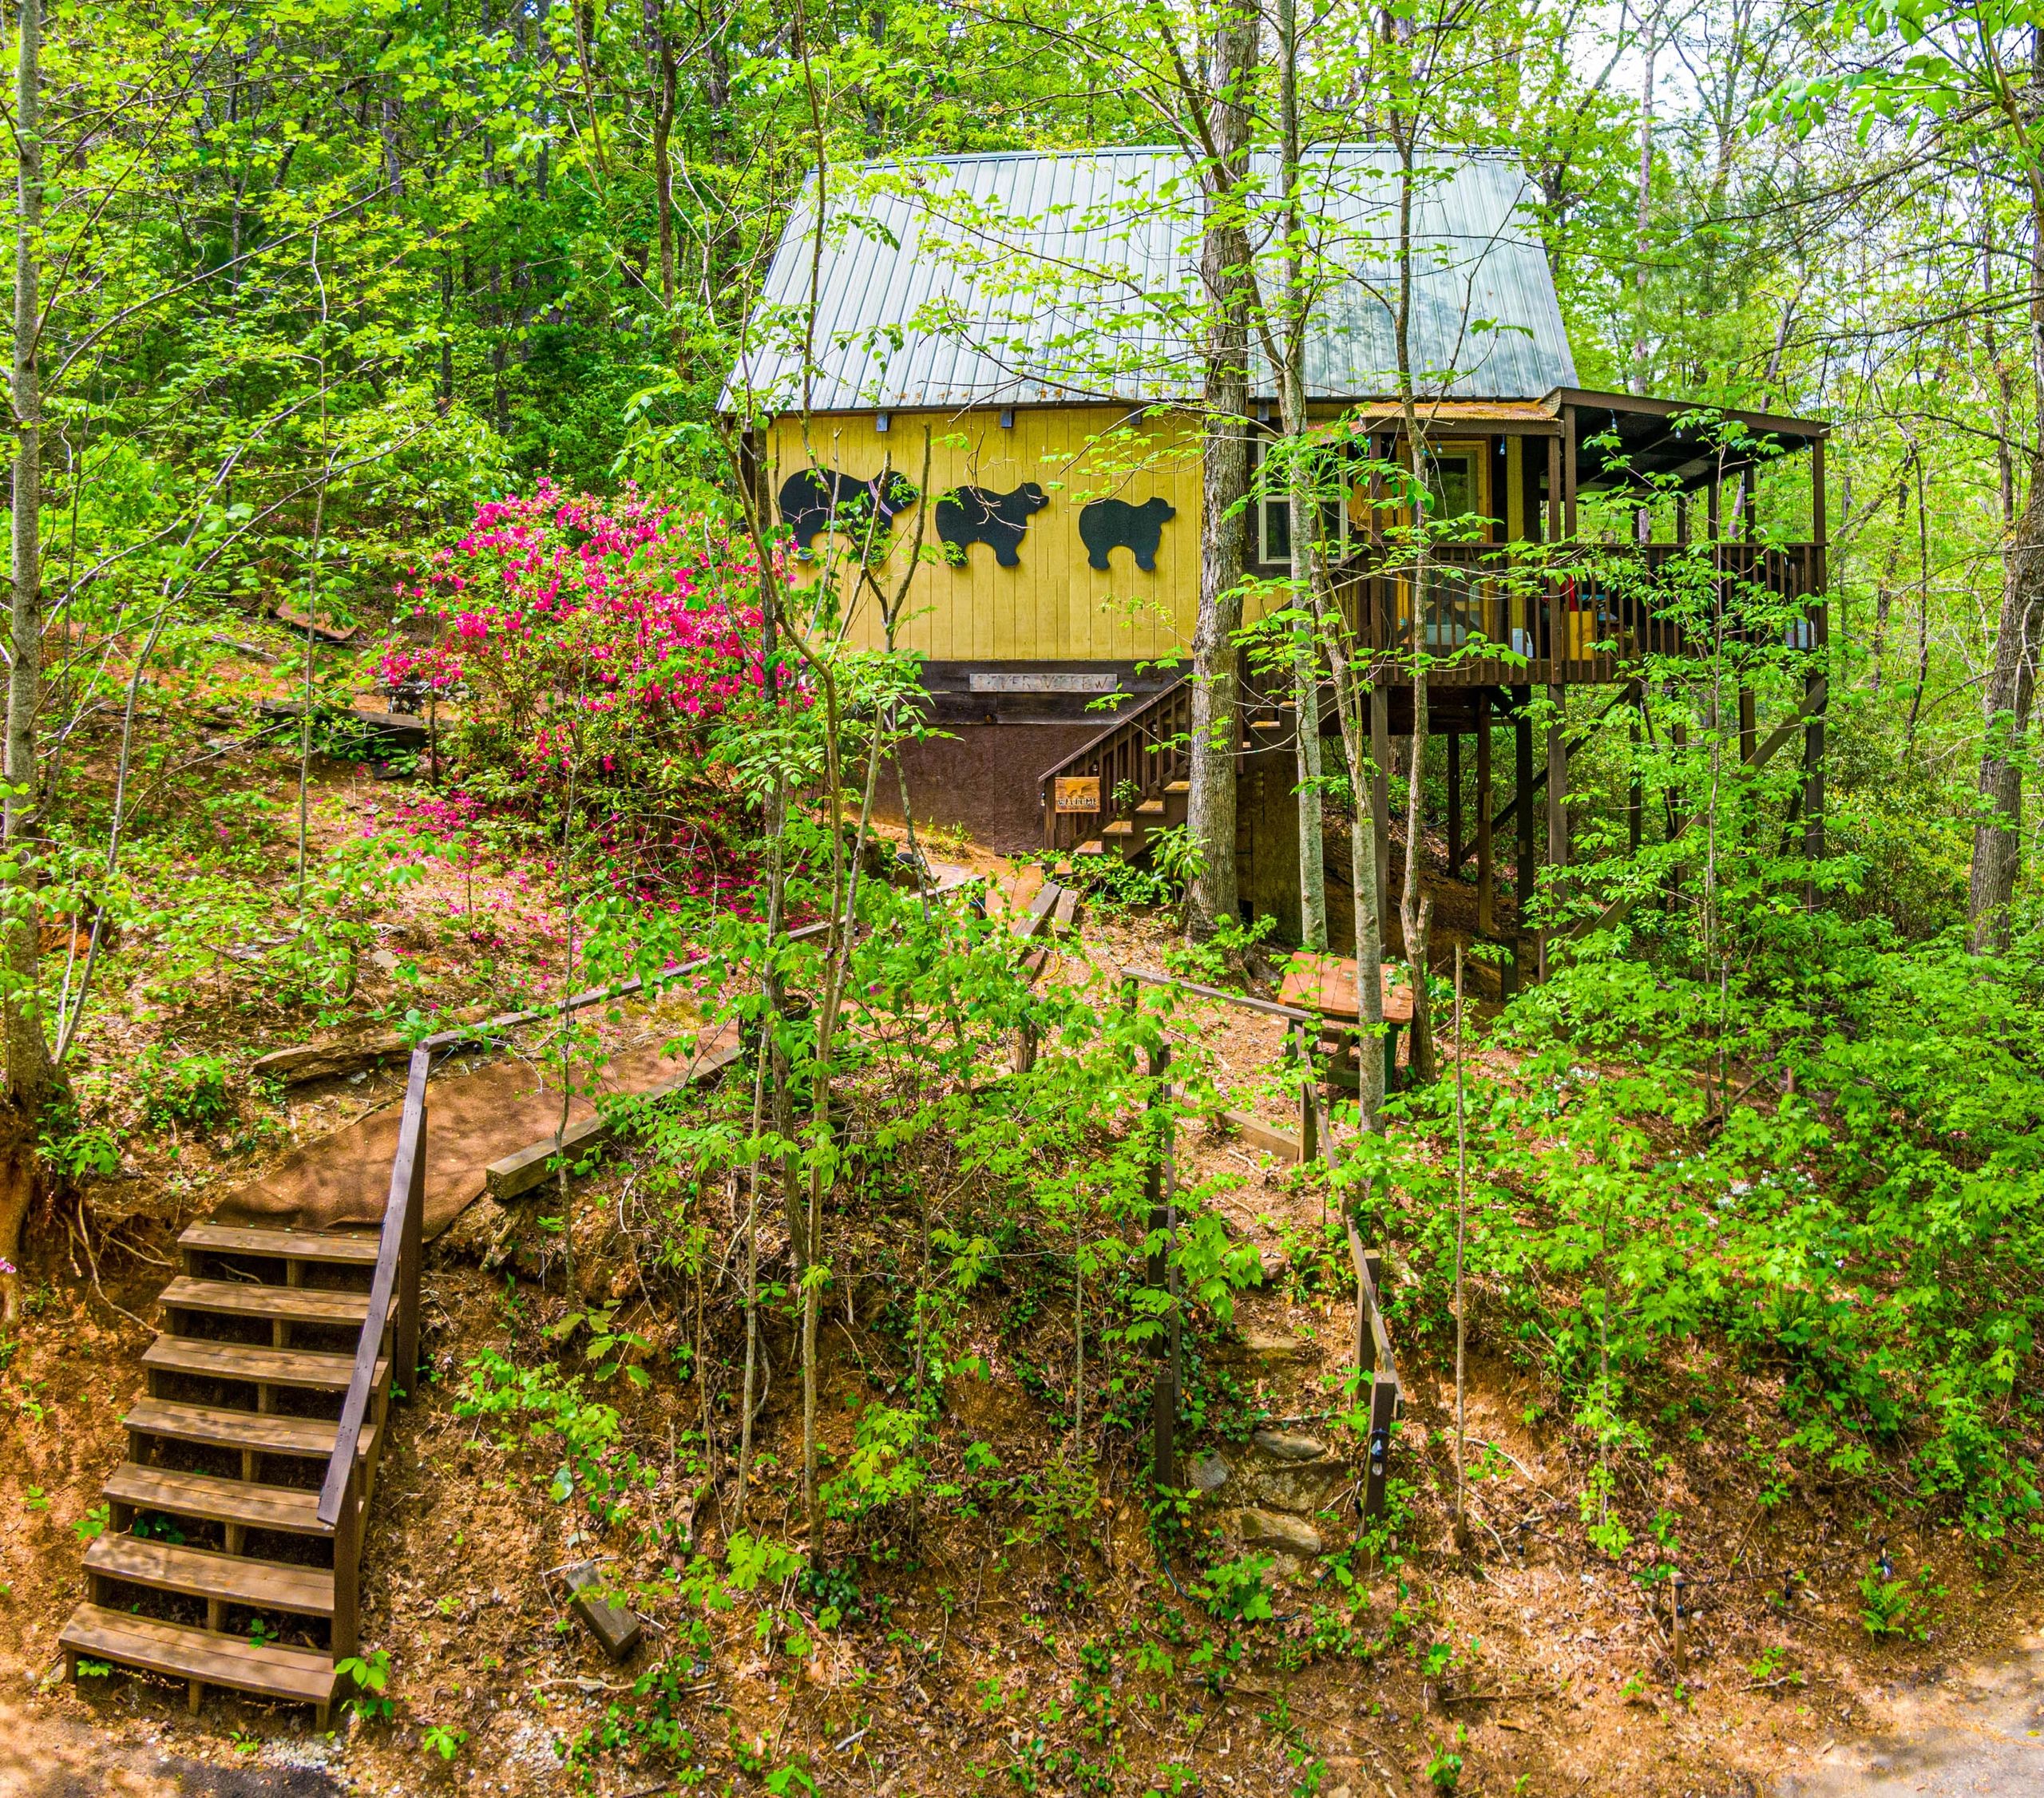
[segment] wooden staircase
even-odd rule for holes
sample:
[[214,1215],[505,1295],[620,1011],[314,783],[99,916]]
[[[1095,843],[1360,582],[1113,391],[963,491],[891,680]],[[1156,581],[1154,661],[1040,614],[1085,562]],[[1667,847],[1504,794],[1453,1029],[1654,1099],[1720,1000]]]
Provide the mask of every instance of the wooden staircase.
[[[1192,687],[1182,679],[1126,714],[1040,777],[1047,850],[1066,852],[1078,863],[1114,855],[1135,861],[1147,853],[1158,835],[1184,825],[1189,816],[1191,759]],[[1241,704],[1237,753],[1245,754],[1292,744],[1294,707],[1290,700],[1267,698],[1244,679],[1238,685]],[[1060,810],[1060,782],[1074,779],[1096,782],[1099,810],[1077,812]]]
[[195,1225],[179,1240],[183,1270],[161,1293],[167,1325],[141,1359],[148,1385],[125,1416],[128,1456],[103,1486],[108,1523],[85,1557],[90,1591],[60,1633],[68,1675],[76,1680],[82,1660],[105,1662],[184,1681],[195,1713],[208,1685],[313,1706],[323,1729],[336,1694],[339,1662],[357,1653],[360,1536],[398,1373],[407,1384],[415,1363],[428,1051],[415,1052],[384,1224],[377,1236]]

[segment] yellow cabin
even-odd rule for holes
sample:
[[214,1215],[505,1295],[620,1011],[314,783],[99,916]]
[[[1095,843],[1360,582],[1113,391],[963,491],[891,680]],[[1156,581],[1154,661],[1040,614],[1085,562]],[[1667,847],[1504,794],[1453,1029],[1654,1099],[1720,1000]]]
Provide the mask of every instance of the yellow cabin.
[[[791,537],[797,584],[830,575],[846,600],[848,640],[916,651],[939,739],[905,756],[917,815],[965,826],[992,846],[1092,853],[1183,816],[1187,664],[1202,594],[1202,443],[1210,429],[1246,434],[1254,476],[1249,526],[1247,616],[1286,598],[1289,517],[1260,473],[1276,430],[1273,368],[1253,349],[1246,416],[1217,420],[1205,405],[1198,183],[1175,151],[1114,149],[935,158],[836,170],[820,217],[813,188],[790,218],[724,395],[727,413],[746,424],[755,497]],[[1420,647],[1455,659],[1430,677],[1429,723],[1459,770],[1463,739],[1475,736],[1487,815],[1491,724],[1513,724],[1519,822],[1515,882],[1531,877],[1535,778],[1523,717],[1531,691],[1631,681],[1640,657],[1674,640],[1652,604],[1566,572],[1555,551],[1577,540],[1579,499],[1594,490],[1636,497],[1648,565],[1708,541],[1717,568],[1809,607],[1813,641],[1821,642],[1824,509],[1821,423],[1734,413],[1741,449],[1685,402],[1582,390],[1517,162],[1462,152],[1418,172],[1404,255],[1412,273],[1408,363],[1430,509],[1466,527],[1433,555],[1422,595],[1381,560],[1378,501],[1362,481],[1322,505],[1321,533],[1341,604],[1375,665],[1377,742],[1411,729],[1411,683],[1396,657]],[[1385,146],[1323,151],[1308,173],[1313,301],[1304,338],[1310,416],[1367,463],[1414,465],[1396,366],[1399,171]],[[1243,722],[1243,889],[1259,909],[1297,908],[1283,700],[1250,692]],[[1761,470],[1784,452],[1809,451],[1808,495]],[[1794,509],[1795,540],[1755,539],[1761,501]],[[1505,578],[1519,546],[1547,545],[1538,581]],[[1551,852],[1563,774],[1551,743],[1546,772]],[[1477,874],[1491,915],[1492,855],[1485,830]],[[1267,159],[1252,167],[1252,186],[1275,186]]]

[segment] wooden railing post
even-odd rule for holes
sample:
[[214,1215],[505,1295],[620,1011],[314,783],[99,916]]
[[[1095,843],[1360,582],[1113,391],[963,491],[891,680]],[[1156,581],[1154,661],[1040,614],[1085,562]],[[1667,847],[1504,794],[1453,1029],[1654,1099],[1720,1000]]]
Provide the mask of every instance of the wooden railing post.
[[362,1482],[358,1457],[348,1472],[332,1539],[334,1557],[334,1605],[331,1634],[331,1654],[335,1661],[358,1654],[359,1648],[359,1576],[361,1542]]
[[1366,1527],[1382,1517],[1385,1503],[1391,1426],[1395,1417],[1398,1388],[1396,1383],[1379,1376],[1373,1380],[1362,1508],[1362,1519]]

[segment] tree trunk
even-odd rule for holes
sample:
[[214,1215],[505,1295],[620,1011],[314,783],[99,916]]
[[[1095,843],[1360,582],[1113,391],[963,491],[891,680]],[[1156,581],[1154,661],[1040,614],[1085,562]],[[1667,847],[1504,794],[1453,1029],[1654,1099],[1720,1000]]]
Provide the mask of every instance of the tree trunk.
[[1304,377],[1305,341],[1311,300],[1302,255],[1304,227],[1299,198],[1301,152],[1297,83],[1299,49],[1296,0],[1281,0],[1278,6],[1281,156],[1286,248],[1280,378],[1280,410],[1290,453],[1285,463],[1291,541],[1292,607],[1305,620],[1294,631],[1293,679],[1296,731],[1301,945],[1308,950],[1325,952],[1327,942],[1318,687],[1321,649],[1310,617],[1317,605],[1314,549],[1318,521],[1312,470],[1305,451],[1309,426]]
[[666,26],[664,0],[644,0],[644,25],[655,48],[659,72],[659,96],[652,124],[652,147],[662,303],[671,311],[675,295],[675,269],[671,140],[676,108],[678,75],[672,40]]
[[18,13],[15,137],[18,171],[11,398],[17,431],[12,491],[10,636],[12,661],[7,689],[4,770],[7,790],[0,811],[14,889],[5,897],[4,1103],[0,1104],[0,1315],[10,1321],[18,1315],[19,1245],[22,1227],[34,1191],[42,1113],[54,1074],[37,1000],[38,941],[33,845],[37,806],[35,724],[41,698],[40,432],[42,419],[37,346],[39,318],[38,244],[42,203],[42,149],[39,137],[41,0],[22,0]]
[[1969,887],[1969,939],[1976,953],[2006,950],[2010,938],[2010,909],[2019,871],[2022,812],[2022,768],[2034,695],[2040,637],[2044,639],[2044,455],[2033,458],[2027,500],[2008,547],[1996,644],[1983,706],[1987,727],[1978,778],[1983,812],[1976,822]]
[[1244,176],[1250,128],[1248,89],[1257,55],[1258,34],[1254,16],[1224,14],[1213,30],[1210,51],[1214,78],[1209,124],[1218,161],[1206,176],[1201,273],[1210,315],[1206,362],[1206,418],[1202,469],[1201,595],[1193,645],[1192,732],[1189,826],[1196,865],[1187,906],[1187,935],[1202,939],[1238,918],[1238,743],[1241,734],[1235,636],[1241,626],[1247,545],[1249,299],[1246,280],[1251,248],[1236,190]]

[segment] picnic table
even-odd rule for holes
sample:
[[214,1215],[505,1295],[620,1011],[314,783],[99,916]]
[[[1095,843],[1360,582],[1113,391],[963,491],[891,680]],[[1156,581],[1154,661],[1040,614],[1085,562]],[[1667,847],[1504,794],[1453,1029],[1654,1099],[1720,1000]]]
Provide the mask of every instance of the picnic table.
[[[1281,986],[1280,1003],[1316,1013],[1324,1020],[1319,1048],[1329,1055],[1329,1077],[1351,1087],[1359,1077],[1359,1069],[1351,1070],[1349,1051],[1360,1016],[1357,960],[1302,952],[1293,956]],[[1382,969],[1385,1091],[1397,1090],[1397,1045],[1400,1031],[1412,1021],[1412,996],[1408,986],[1394,984],[1390,968]]]

